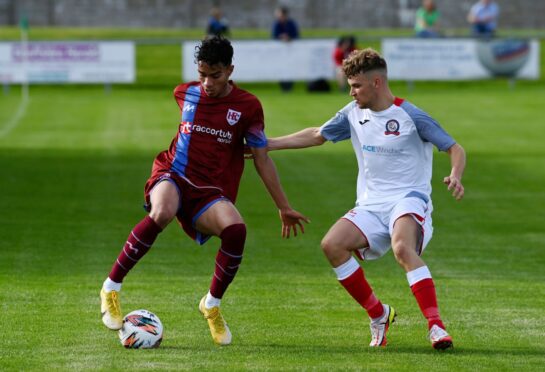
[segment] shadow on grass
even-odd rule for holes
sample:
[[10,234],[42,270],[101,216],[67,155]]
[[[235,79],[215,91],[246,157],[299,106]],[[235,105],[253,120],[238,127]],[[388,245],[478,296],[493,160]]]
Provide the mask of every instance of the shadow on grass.
[[[27,258],[35,257],[33,252],[44,249],[56,259],[40,261],[45,270],[65,269],[62,259],[72,247],[87,241],[93,243],[81,260],[96,256],[125,239],[128,229],[144,216],[142,205],[144,184],[148,176],[155,153],[145,152],[129,152],[114,154],[101,150],[92,151],[56,150],[0,150],[0,166],[4,175],[0,178],[0,208],[10,212],[0,215],[0,233],[8,253],[26,252]],[[533,164],[513,162],[511,156],[473,155],[468,173],[467,199],[457,205],[438,178],[449,168],[446,156],[437,155],[434,183],[435,225],[450,234],[465,234],[469,227],[475,233],[483,232],[506,233],[515,231],[519,234],[541,228],[540,209],[544,202],[541,184],[545,183],[543,173],[526,171]],[[314,221],[307,229],[317,236],[323,234],[331,224],[353,205],[355,197],[356,163],[352,154],[323,148],[324,152],[312,150],[278,152],[273,154],[285,189],[294,206]],[[275,209],[251,163],[247,163],[236,205],[252,230],[252,237],[265,239],[278,225]],[[7,254],[4,273],[15,272],[19,266],[10,264],[11,257]],[[176,231],[176,245],[190,243],[185,236]],[[494,191],[497,184],[503,185],[501,191]],[[524,182],[525,187],[521,189],[519,182]]]
[[372,348],[365,346],[355,346],[351,344],[344,346],[332,346],[327,344],[307,346],[301,346],[285,344],[258,344],[250,346],[238,346],[236,347],[245,350],[249,353],[261,353],[267,350],[289,354],[339,354],[354,355],[354,350],[358,350],[358,353],[363,353],[367,355],[387,354],[428,355],[463,356],[472,356],[499,357],[504,358],[510,356],[517,357],[529,356],[544,357],[545,348],[534,348],[530,347],[518,350],[501,348],[469,347],[465,346],[452,348],[447,350],[434,350],[430,345],[414,346],[392,345],[382,348]]
[[208,348],[201,345],[163,345],[159,348],[162,350],[181,351],[201,353],[208,349],[213,350],[217,350],[221,349],[225,352],[232,350],[237,353],[243,353],[248,357],[265,353],[270,353],[270,355],[297,356],[301,356],[305,355],[309,357],[323,355],[323,354],[352,357],[356,350],[360,357],[365,356],[384,355],[405,355],[412,356],[416,355],[431,356],[440,356],[473,357],[478,356],[490,358],[497,357],[503,359],[507,357],[543,357],[545,348],[540,348],[530,347],[522,349],[515,349],[456,346],[454,348],[446,350],[434,350],[430,345],[414,346],[392,345],[382,348],[373,348],[363,345],[346,344],[345,346],[325,344],[299,345],[285,343],[281,344],[280,343],[246,344],[236,343],[226,347],[222,347],[211,345]]

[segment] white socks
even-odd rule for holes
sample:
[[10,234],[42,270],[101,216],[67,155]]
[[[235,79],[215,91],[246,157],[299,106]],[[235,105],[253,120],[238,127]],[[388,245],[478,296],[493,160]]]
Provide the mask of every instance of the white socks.
[[357,271],[357,269],[361,267],[360,266],[356,259],[352,256],[351,256],[349,260],[343,264],[333,269],[336,274],[339,281],[343,280],[347,278]]
[[[117,283],[113,281],[108,277],[104,282],[103,284],[103,288],[105,292],[117,291],[118,293],[121,289],[122,283]],[[205,302],[205,306],[208,310],[209,309],[213,307],[219,307],[221,302],[221,299],[216,298],[212,296],[210,292],[208,292],[206,296]]]
[[108,277],[104,282],[103,284],[103,288],[105,292],[117,291],[118,293],[121,289],[122,283],[117,283],[113,281]]
[[428,268],[427,266],[423,266],[411,271],[406,274],[409,285],[410,286],[411,286],[422,280],[427,279],[431,279],[432,278],[431,273]]
[[210,309],[213,307],[219,307],[221,302],[221,299],[216,298],[211,295],[210,291],[209,291],[206,296],[205,303],[205,308]]

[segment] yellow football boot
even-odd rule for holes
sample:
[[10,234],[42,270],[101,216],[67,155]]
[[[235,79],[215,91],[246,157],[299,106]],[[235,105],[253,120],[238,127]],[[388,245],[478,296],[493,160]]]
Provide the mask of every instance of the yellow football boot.
[[212,337],[214,342],[219,345],[228,345],[231,343],[232,337],[231,333],[223,317],[220,312],[220,307],[213,307],[209,309],[205,308],[205,303],[206,295],[201,300],[199,304],[199,310],[207,321],[209,326]]
[[101,303],[101,308],[102,320],[106,327],[112,330],[117,330],[121,329],[123,324],[123,320],[121,312],[119,298],[119,293],[116,291],[105,292],[103,288],[100,293]]

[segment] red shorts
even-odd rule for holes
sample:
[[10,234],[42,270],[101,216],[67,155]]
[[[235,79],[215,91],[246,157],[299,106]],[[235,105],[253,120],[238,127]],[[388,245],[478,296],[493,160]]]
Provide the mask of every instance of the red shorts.
[[171,182],[177,189],[180,203],[176,217],[186,234],[202,245],[212,236],[203,234],[194,227],[197,220],[207,209],[220,200],[230,200],[222,194],[222,189],[215,187],[200,187],[193,185],[186,179],[174,173],[168,172],[156,172],[154,171],[146,183],[145,188],[145,198],[146,202],[145,209],[149,212],[151,208],[150,196],[153,189],[157,184],[163,181]]

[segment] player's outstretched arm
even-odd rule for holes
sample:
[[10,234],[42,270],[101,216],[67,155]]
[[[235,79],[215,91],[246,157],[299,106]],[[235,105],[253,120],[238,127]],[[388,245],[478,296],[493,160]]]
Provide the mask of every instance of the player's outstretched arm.
[[310,127],[294,133],[285,136],[273,138],[268,138],[268,143],[267,150],[269,151],[285,149],[292,149],[303,148],[321,145],[327,140],[321,135],[319,127]]
[[279,210],[280,217],[282,222],[282,237],[289,238],[292,232],[295,237],[298,232],[297,226],[303,234],[304,232],[304,226],[302,222],[309,222],[308,218],[296,211],[292,209],[282,188],[273,160],[268,156],[266,148],[251,148],[256,169],[271,196]]
[[448,190],[452,191],[452,195],[458,200],[462,199],[464,195],[464,188],[461,181],[466,164],[466,156],[463,147],[458,144],[455,144],[447,150],[451,160],[451,171],[450,175],[444,178],[443,182],[448,186]]

